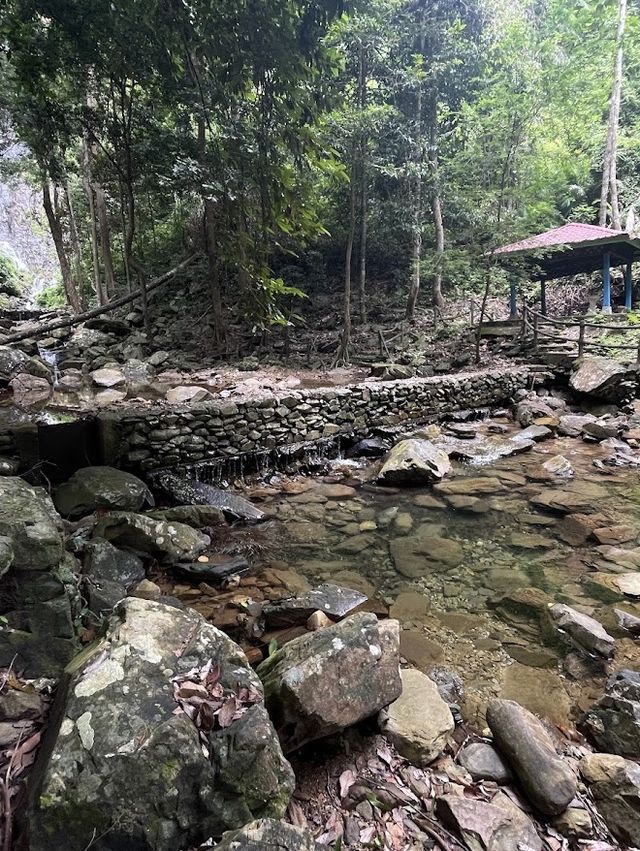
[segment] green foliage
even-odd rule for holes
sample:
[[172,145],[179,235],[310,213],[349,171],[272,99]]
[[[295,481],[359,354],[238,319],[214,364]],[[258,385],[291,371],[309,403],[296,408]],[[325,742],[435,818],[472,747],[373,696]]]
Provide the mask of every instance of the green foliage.
[[64,306],[66,303],[65,291],[61,281],[58,281],[49,285],[39,292],[35,299],[38,306],[44,309],[53,309]]
[[19,296],[24,290],[27,284],[27,278],[12,259],[0,253],[0,293],[9,296]]

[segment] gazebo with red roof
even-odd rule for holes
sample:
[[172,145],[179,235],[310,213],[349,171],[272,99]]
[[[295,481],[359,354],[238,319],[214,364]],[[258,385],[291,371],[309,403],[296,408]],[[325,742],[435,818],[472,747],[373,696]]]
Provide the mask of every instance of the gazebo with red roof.
[[[632,263],[640,257],[640,240],[626,231],[618,230],[581,223],[571,223],[496,249],[494,254],[507,264],[510,259],[524,261],[529,269],[536,272],[541,284],[541,296],[542,312],[546,314],[545,293],[545,281],[581,273],[587,273],[603,269],[603,288],[602,309],[604,313],[611,313],[611,266],[622,266],[624,271],[625,289],[625,308],[629,311],[632,307],[633,290]],[[510,304],[512,317],[517,316],[516,285],[512,282]]]

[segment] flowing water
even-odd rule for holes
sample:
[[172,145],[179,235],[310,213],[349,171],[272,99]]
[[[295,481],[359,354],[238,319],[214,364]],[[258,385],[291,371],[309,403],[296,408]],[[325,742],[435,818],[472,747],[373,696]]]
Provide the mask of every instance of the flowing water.
[[[640,490],[637,470],[593,466],[606,453],[599,445],[564,436],[536,444],[530,452],[481,464],[455,462],[454,475],[443,491],[437,487],[387,489],[369,484],[376,470],[373,463],[334,461],[325,477],[288,479],[275,477],[267,489],[255,488],[253,496],[264,498],[276,519],[272,525],[270,550],[278,562],[307,576],[312,582],[329,581],[362,589],[402,622],[402,655],[425,671],[444,667],[457,673],[466,684],[462,702],[468,716],[481,719],[487,700],[496,695],[514,698],[560,724],[566,724],[599,695],[606,672],[603,662],[559,643],[545,613],[552,602],[564,602],[598,619],[617,639],[614,667],[638,667],[640,655],[634,642],[617,627],[615,607],[640,615],[640,598],[620,593],[614,577],[639,570]],[[575,472],[573,478],[549,480],[540,465],[558,453],[569,460]],[[478,428],[488,438],[488,423]]]

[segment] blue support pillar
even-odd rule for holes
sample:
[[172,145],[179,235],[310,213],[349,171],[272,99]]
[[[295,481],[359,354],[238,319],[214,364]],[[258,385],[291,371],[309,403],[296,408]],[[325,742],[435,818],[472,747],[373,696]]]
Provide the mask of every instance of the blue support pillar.
[[547,316],[546,295],[546,280],[542,279],[540,282],[540,293],[541,311],[542,315]]
[[632,310],[633,304],[633,288],[632,267],[632,263],[630,262],[626,264],[624,271],[625,291],[625,309],[628,311]]
[[603,254],[603,289],[602,312],[606,314],[611,314],[612,310],[611,305],[611,273],[610,269],[611,265],[611,256],[609,252]]
[[515,282],[510,283],[510,319],[516,319],[518,314],[517,311],[517,291]]

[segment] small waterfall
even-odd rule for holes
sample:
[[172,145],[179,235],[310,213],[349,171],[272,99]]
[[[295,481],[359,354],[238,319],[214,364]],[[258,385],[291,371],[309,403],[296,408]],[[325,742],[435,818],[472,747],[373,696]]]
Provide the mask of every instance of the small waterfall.
[[53,387],[55,388],[59,385],[60,373],[58,365],[59,358],[61,351],[57,349],[49,349],[38,344],[38,352],[41,359],[46,363],[52,367],[53,373]]

